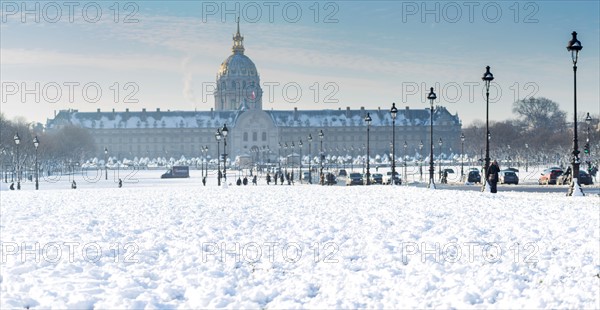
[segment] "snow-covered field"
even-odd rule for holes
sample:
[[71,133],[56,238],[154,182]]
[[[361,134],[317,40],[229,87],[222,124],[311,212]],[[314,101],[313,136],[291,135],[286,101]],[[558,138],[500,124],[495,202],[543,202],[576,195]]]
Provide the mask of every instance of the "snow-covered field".
[[600,200],[599,196],[567,197],[563,194],[500,192],[495,195],[478,192],[385,186],[357,187],[303,185],[289,186],[255,186],[220,188],[214,185],[201,187],[197,178],[182,180],[146,180],[117,189],[114,182],[102,180],[96,184],[80,182],[77,190],[68,190],[68,182],[42,185],[42,191],[32,191],[30,182],[20,191],[2,191],[0,201],[1,249],[0,308],[219,308],[489,308],[600,308]]

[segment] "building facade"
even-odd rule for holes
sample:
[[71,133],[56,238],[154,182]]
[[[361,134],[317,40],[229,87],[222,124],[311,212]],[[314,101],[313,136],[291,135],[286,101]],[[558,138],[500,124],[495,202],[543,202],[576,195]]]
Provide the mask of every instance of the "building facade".
[[[221,65],[217,74],[217,87],[215,91],[215,106],[209,111],[161,111],[161,109],[136,111],[111,111],[81,112],[77,110],[62,110],[52,119],[47,122],[48,131],[68,125],[75,125],[89,129],[98,147],[98,158],[103,158],[106,147],[111,155],[120,158],[147,157],[202,157],[202,147],[208,147],[208,154],[212,159],[218,156],[215,132],[226,124],[229,129],[226,152],[229,158],[240,156],[250,158],[252,162],[277,162],[278,157],[301,153],[307,155],[310,151],[314,157],[321,151],[321,141],[318,133],[323,132],[323,153],[334,155],[365,155],[367,142],[367,126],[363,119],[368,112],[372,118],[369,143],[371,156],[391,154],[392,120],[389,109],[366,109],[304,110],[296,108],[292,110],[262,110],[262,92],[259,75],[255,65],[244,53],[243,38],[240,33],[238,20],[238,28],[233,40],[232,54]],[[424,157],[429,154],[430,109],[412,109],[408,107],[399,109],[395,122],[396,156]],[[459,153],[461,125],[458,115],[452,115],[446,108],[438,106],[433,111],[435,155]],[[444,142],[440,149],[437,141],[441,138]],[[219,150],[223,154],[223,140]],[[312,142],[307,141],[310,134]],[[419,148],[421,143],[426,147]]]

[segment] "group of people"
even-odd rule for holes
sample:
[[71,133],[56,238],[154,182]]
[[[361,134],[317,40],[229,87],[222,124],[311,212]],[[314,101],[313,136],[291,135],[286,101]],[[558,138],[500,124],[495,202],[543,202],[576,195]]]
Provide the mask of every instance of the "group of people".
[[270,185],[271,181],[274,180],[275,185],[277,185],[279,180],[279,182],[282,186],[286,180],[288,185],[290,185],[294,184],[294,176],[293,172],[290,172],[284,173],[280,171],[279,172],[275,172],[273,179],[269,173],[267,173],[266,179],[267,185]]
[[[236,185],[239,186],[243,184],[244,186],[248,185],[248,180],[247,176],[244,176],[244,177],[242,180],[239,176],[236,182]],[[257,185],[257,176],[255,175],[253,176],[252,177],[252,183],[253,185]]]

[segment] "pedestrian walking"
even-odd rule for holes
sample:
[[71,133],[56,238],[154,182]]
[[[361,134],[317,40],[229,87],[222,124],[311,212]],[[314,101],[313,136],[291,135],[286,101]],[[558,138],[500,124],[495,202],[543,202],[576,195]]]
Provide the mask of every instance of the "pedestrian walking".
[[118,184],[118,188],[122,188],[122,183],[123,183],[121,179],[119,177]]
[[76,181],[74,180],[73,179],[71,186],[72,189],[76,189],[77,187]]
[[257,185],[257,177],[258,176],[254,175],[252,181],[253,185]]
[[267,185],[270,185],[271,179],[271,177],[269,173],[267,173],[266,179]]
[[499,178],[499,174],[500,168],[496,160],[495,159],[488,169],[488,173],[487,178],[490,184],[491,193],[497,193],[497,185]]
[[243,185],[246,186],[247,186],[248,182],[248,178],[245,176],[243,179]]

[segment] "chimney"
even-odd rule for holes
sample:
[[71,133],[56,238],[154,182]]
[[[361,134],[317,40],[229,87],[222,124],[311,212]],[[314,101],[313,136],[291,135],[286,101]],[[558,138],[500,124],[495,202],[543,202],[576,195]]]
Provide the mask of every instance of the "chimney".
[[349,118],[350,116],[350,107],[347,106],[346,109],[346,117]]
[[146,112],[146,108],[143,108],[142,111],[144,114]]
[[127,113],[129,113],[129,108],[126,108],[125,111]]
[[115,109],[113,107],[112,111],[113,115],[115,113]]
[[160,108],[156,108],[156,112],[160,112]]
[[97,108],[97,113],[100,113],[101,111],[101,109],[99,108]]

